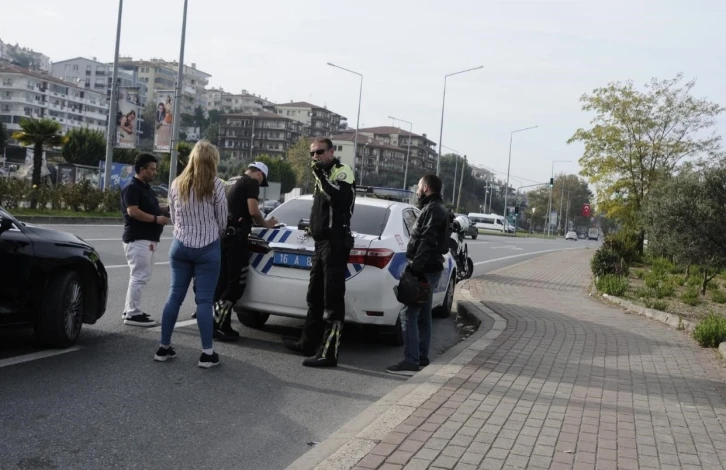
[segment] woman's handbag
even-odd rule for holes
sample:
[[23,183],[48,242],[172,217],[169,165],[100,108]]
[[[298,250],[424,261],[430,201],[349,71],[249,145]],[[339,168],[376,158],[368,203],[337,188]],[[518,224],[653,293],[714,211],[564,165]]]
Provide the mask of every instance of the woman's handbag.
[[427,280],[419,279],[408,270],[404,270],[400,280],[398,286],[394,287],[394,292],[398,301],[407,306],[415,306],[422,305],[426,303],[431,293],[432,287]]

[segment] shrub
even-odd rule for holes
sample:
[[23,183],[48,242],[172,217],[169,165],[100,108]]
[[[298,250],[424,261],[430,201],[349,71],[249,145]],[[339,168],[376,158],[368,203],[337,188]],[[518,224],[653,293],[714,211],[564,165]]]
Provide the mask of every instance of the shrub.
[[597,277],[603,276],[608,274],[623,275],[627,274],[627,265],[623,262],[618,254],[612,250],[601,246],[595,253],[591,261],[591,269],[594,275]]
[[643,279],[645,275],[645,271],[641,269],[640,269],[635,270],[634,268],[633,272],[636,276],[639,279]]
[[698,275],[696,275],[692,273],[690,277],[686,280],[687,285],[691,287],[700,287],[702,284],[702,277]]
[[646,288],[640,288],[635,291],[634,294],[636,297],[646,299],[652,298],[654,296],[654,292],[652,289]]
[[666,310],[668,306],[668,302],[661,300],[654,300],[646,299],[644,302],[646,308],[648,308],[661,311],[666,311]]
[[723,293],[725,292],[718,290],[720,291],[712,291],[711,294],[711,300],[716,303],[721,304],[722,304],[726,303],[726,293]]
[[717,291],[720,289],[720,285],[716,279],[713,280],[707,284],[707,289],[713,292],[713,291]]
[[62,199],[66,208],[76,212],[80,212],[85,198],[83,193],[81,189],[81,185],[77,184],[69,184],[61,186]]
[[665,283],[658,286],[654,289],[655,297],[658,299],[660,299],[673,296],[675,293],[675,287],[671,284]]
[[670,273],[673,274],[681,274],[685,273],[686,269],[686,267],[685,266],[673,264],[670,270]]
[[700,346],[713,348],[718,347],[721,342],[726,338],[726,318],[719,315],[710,314],[701,320],[695,328],[693,334],[694,338]]
[[659,277],[655,274],[651,272],[646,274],[644,280],[645,278],[645,283],[648,288],[655,289],[659,286],[660,282],[660,281]]
[[652,262],[651,268],[653,273],[660,278],[664,278],[667,274],[673,270],[674,266],[670,261],[664,258],[654,258]]
[[686,281],[686,280],[685,276],[671,276],[671,282],[676,285],[678,286],[682,286],[685,285]]
[[121,202],[120,204],[121,193],[119,189],[113,189],[103,193],[103,199],[102,210],[106,212],[121,212]]
[[634,231],[621,230],[613,234],[609,234],[604,240],[603,247],[611,250],[618,254],[625,262],[629,264],[641,258],[641,256],[638,249],[640,238],[638,233]]
[[628,281],[626,277],[612,274],[606,274],[598,279],[597,286],[598,290],[609,295],[618,296],[622,296],[626,291],[628,287]]
[[693,306],[697,306],[700,302],[700,295],[697,289],[693,289],[691,288],[682,293],[681,298],[682,302],[688,305]]
[[0,205],[10,210],[18,208],[26,195],[30,190],[30,184],[26,180],[15,178],[0,178]]

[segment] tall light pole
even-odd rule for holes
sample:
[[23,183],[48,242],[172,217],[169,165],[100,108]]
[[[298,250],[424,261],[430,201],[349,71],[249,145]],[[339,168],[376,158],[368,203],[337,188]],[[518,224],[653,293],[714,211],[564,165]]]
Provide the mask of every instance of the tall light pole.
[[111,169],[113,156],[113,150],[115,145],[116,127],[116,115],[118,111],[118,89],[117,84],[121,26],[123,4],[123,0],[119,0],[119,6],[117,24],[116,38],[114,60],[112,75],[111,94],[109,106],[106,149],[104,173],[104,191],[110,190]]
[[507,212],[508,208],[509,178],[510,180],[511,155],[513,136],[516,133],[536,128],[539,126],[531,126],[533,127],[524,128],[512,131],[510,134],[510,139],[509,152],[508,163],[507,180],[505,188],[504,211],[505,220],[507,225],[509,220]]
[[408,145],[406,159],[405,164],[405,168],[403,188],[401,189],[407,189],[407,177],[409,162],[410,151],[412,136],[412,123],[408,121],[389,116],[390,119],[400,121],[409,124],[409,128]]
[[464,157],[464,161],[462,166],[462,170],[459,182],[458,198],[456,203],[455,208],[458,209],[460,208],[460,202],[463,183],[463,178],[467,163],[467,156],[465,155]]
[[[456,154],[455,161],[455,165],[454,178],[452,190],[452,204],[456,203],[455,202],[456,194],[456,177],[458,170],[458,162],[459,152],[456,150],[452,148],[444,146],[442,146],[442,147],[452,151]],[[442,200],[444,193],[443,195],[444,191],[442,188]]]
[[437,166],[436,175],[439,176],[440,168],[440,162],[442,147],[443,132],[444,114],[445,105],[446,87],[447,79],[448,77],[476,70],[484,68],[481,66],[445,75],[444,80],[444,85],[442,105],[441,122],[440,128],[439,147],[439,153],[437,159]]
[[184,0],[183,17],[180,52],[178,67],[176,93],[173,114],[173,123],[170,159],[170,169],[168,185],[170,189],[177,174],[178,151],[177,150],[179,136],[180,118],[180,111],[182,98],[184,63],[185,35],[186,31],[187,9],[188,0]]
[[[552,198],[554,187],[554,181],[550,189],[550,194],[548,207],[547,222],[548,220],[547,227],[547,235],[550,236],[551,232],[551,216]],[[551,179],[554,180],[554,167],[555,163],[561,163],[559,162],[568,163],[572,161],[566,160],[552,160],[552,168]]]
[[359,98],[357,115],[356,128],[354,138],[354,153],[352,170],[353,172],[353,176],[355,176],[355,161],[357,157],[358,132],[359,128],[362,94],[363,76],[362,74],[339,66],[329,62],[328,61],[327,65],[340,69],[359,76],[360,78]]

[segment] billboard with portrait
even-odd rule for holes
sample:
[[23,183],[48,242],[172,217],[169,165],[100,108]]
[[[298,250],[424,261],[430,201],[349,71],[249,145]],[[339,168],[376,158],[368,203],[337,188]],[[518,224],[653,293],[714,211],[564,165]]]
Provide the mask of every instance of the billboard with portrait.
[[138,126],[137,123],[139,114],[140,102],[139,87],[119,87],[118,92],[118,110],[116,118],[116,142],[115,147],[120,148],[136,148],[137,140],[138,135],[137,130]]
[[155,105],[155,117],[154,152],[169,152],[171,148],[174,107],[174,90],[170,91],[157,91]]

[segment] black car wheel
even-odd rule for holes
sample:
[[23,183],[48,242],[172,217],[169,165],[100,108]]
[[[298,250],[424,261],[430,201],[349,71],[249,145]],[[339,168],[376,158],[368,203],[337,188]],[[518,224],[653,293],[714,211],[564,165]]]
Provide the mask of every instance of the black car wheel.
[[400,316],[398,317],[395,325],[390,333],[387,338],[388,339],[387,343],[393,346],[399,347],[404,345],[404,335],[401,321]]
[[236,310],[237,316],[240,322],[245,326],[255,329],[259,329],[263,327],[269,318],[270,314],[253,311],[245,310]]
[[455,276],[451,276],[443,304],[432,311],[434,317],[441,318],[447,318],[450,316],[453,306],[454,297],[455,291]]
[[62,271],[52,278],[48,286],[36,326],[36,332],[40,340],[47,345],[63,348],[68,347],[75,343],[81,332],[84,307],[83,288],[79,274],[73,271]]
[[472,232],[471,238],[474,240],[476,240],[478,236],[478,231],[474,231],[476,232]]

